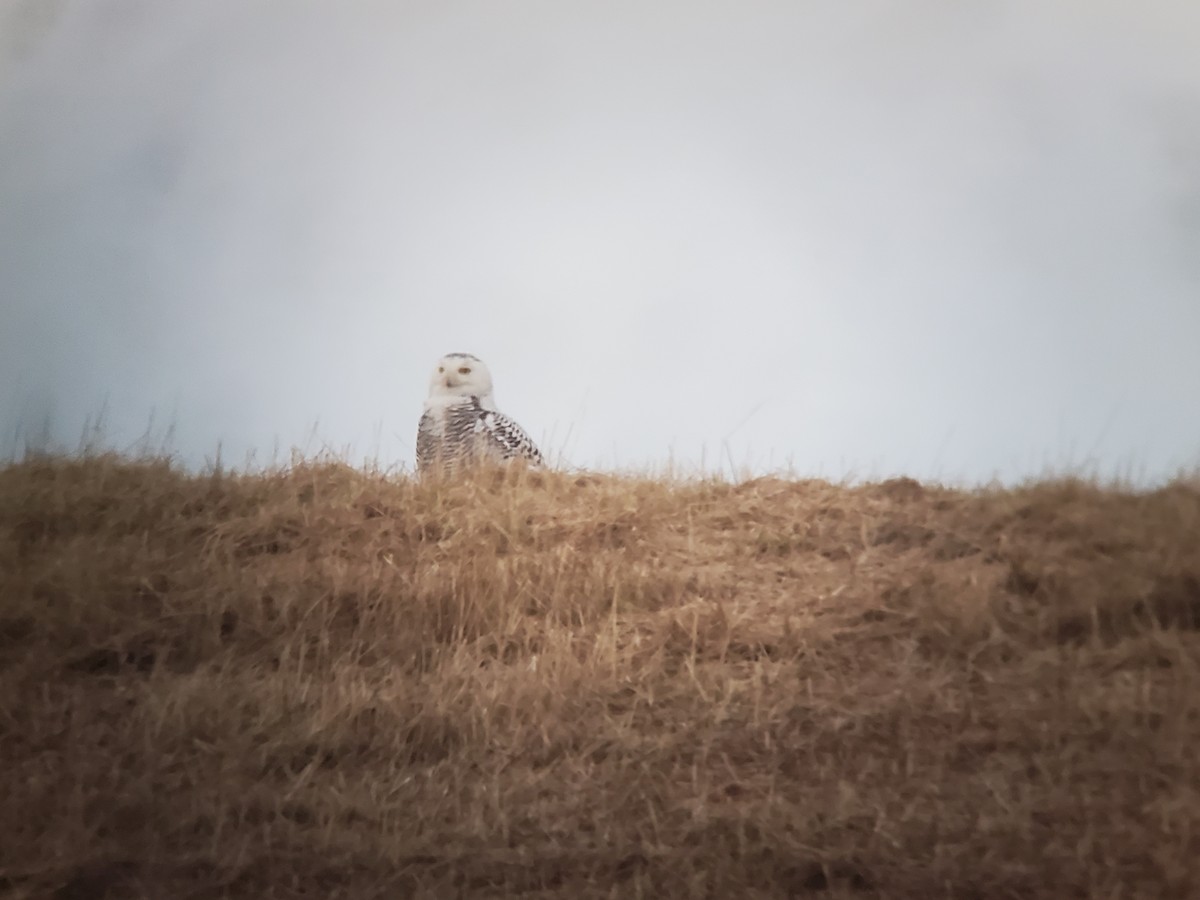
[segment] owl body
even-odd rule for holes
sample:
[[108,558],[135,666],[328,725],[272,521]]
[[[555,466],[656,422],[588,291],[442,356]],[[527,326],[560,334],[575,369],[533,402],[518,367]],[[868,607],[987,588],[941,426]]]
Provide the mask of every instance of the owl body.
[[454,353],[440,359],[431,379],[430,390],[418,427],[416,447],[417,468],[420,474],[440,473],[452,474],[479,463],[503,463],[513,459],[522,459],[533,465],[543,465],[541,453],[526,432],[513,420],[496,409],[490,374],[482,361],[470,354]]

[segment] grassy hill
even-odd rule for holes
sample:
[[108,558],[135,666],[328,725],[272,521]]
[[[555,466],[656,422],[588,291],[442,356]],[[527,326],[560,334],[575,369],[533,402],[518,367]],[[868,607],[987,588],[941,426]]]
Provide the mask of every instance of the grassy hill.
[[261,475],[186,475],[163,463],[98,459],[31,461],[0,468],[0,897],[457,897],[1187,897],[1200,889],[1200,484],[1182,481],[1150,493],[1129,493],[1071,480],[966,493],[900,480],[853,488],[819,481],[678,482],[596,475],[485,473],[463,484],[424,484],[317,462]]

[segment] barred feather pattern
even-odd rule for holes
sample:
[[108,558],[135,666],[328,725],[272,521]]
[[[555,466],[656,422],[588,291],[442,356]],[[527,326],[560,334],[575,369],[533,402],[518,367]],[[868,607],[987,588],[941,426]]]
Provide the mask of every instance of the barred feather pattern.
[[419,472],[426,473],[439,469],[444,473],[449,474],[476,463],[489,461],[502,462],[513,459],[521,459],[538,466],[545,464],[542,455],[528,434],[513,420],[502,413],[484,408],[477,396],[470,396],[455,404],[427,410],[420,419],[416,444],[417,467]]

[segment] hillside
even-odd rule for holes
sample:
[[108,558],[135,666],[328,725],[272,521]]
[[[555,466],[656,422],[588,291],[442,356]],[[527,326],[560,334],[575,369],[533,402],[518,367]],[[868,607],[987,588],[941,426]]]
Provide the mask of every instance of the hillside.
[[0,897],[753,897],[1187,897],[1200,888],[1200,484],[1182,481],[1150,493],[1128,493],[1071,480],[965,493],[900,480],[853,488],[817,481],[677,482],[595,475],[486,473],[466,484],[423,484],[320,462],[260,475],[184,475],[164,463],[95,459],[15,463],[0,471]]

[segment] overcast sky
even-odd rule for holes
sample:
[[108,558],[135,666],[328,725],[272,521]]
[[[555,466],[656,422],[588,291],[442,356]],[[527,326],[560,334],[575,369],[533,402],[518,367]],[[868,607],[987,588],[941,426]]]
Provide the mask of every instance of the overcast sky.
[[499,404],[567,465],[607,469],[680,465],[824,475],[1008,481],[1073,467],[1155,482],[1200,462],[1200,4],[1189,0],[960,0],[733,2],[298,2],[294,0],[0,0],[0,453],[9,457],[44,428],[69,446],[103,409],[108,443],[122,448],[173,423],[172,448],[187,462],[285,459],[293,446],[408,466],[430,369],[444,351],[472,351],[491,366]]

